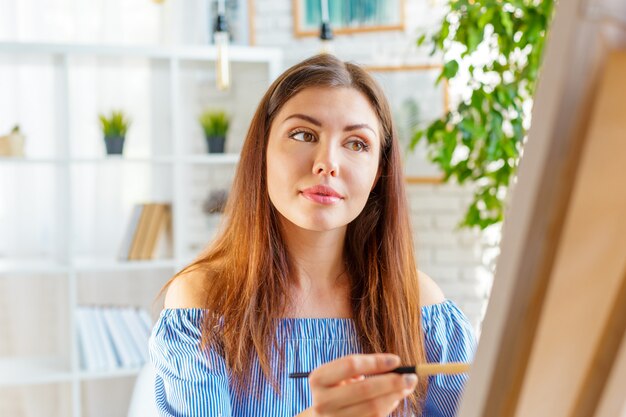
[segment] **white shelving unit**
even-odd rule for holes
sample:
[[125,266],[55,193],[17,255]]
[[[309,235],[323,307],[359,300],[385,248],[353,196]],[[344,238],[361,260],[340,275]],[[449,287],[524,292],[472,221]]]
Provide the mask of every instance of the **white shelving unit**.
[[[232,65],[232,91],[228,93],[212,93],[236,110],[243,106],[239,132],[229,135],[226,154],[210,154],[200,151],[202,140],[189,133],[198,128],[191,122],[203,106],[195,98],[199,95],[185,96],[189,91],[214,88],[202,74],[211,74],[217,54],[213,46],[174,47],[170,46],[158,47],[68,44],[0,43],[0,68],[49,66],[52,80],[54,115],[51,127],[54,144],[43,151],[22,158],[0,157],[0,174],[20,181],[31,174],[54,186],[54,201],[49,202],[54,213],[50,247],[0,258],[0,280],[19,280],[23,286],[31,277],[58,286],[59,312],[56,332],[61,335],[50,353],[3,357],[0,342],[0,392],[41,385],[58,385],[51,395],[59,414],[72,416],[111,415],[107,409],[100,414],[92,412],[98,405],[90,405],[93,396],[104,390],[99,382],[131,378],[128,387],[140,369],[117,369],[105,372],[88,372],[81,369],[74,311],[81,303],[93,303],[95,292],[106,303],[124,303],[133,298],[133,291],[140,291],[146,305],[171,275],[188,263],[195,254],[189,247],[189,216],[195,171],[221,167],[232,171],[239,159],[239,151],[251,114],[262,93],[281,70],[281,53],[278,49],[236,46],[229,48]],[[108,156],[84,145],[85,131],[79,128],[80,109],[74,99],[80,92],[80,80],[87,71],[116,71],[117,62],[140,63],[152,79],[148,82],[160,86],[160,94],[152,98],[158,107],[144,123],[155,135],[138,134],[133,140],[144,145],[131,148],[127,145],[133,133],[129,130],[124,157]],[[117,261],[113,248],[121,244],[109,236],[123,236],[132,204],[142,202],[146,197],[171,202],[173,211],[173,258],[147,261]],[[120,202],[121,219],[109,219],[115,232],[107,236],[98,236],[98,208],[90,220],[95,226],[85,231],[78,219],[85,215],[80,205],[91,198],[92,190],[88,190],[81,181],[93,177],[96,187],[112,175],[128,183],[138,178],[154,180],[152,185],[137,186],[144,191],[132,202]],[[134,285],[133,281],[150,282],[148,288],[116,293],[116,284],[122,276],[124,285]],[[238,81],[249,75],[254,78],[250,81],[256,89],[251,92],[237,90]],[[108,397],[99,401],[113,404],[117,399],[101,392]],[[246,103],[238,94],[253,94]],[[121,198],[113,193],[96,198]],[[84,281],[103,286],[95,289]],[[6,198],[0,186],[0,198]],[[13,213],[17,222],[21,213]],[[102,140],[91,135],[90,141]],[[101,254],[100,247],[110,248]]]

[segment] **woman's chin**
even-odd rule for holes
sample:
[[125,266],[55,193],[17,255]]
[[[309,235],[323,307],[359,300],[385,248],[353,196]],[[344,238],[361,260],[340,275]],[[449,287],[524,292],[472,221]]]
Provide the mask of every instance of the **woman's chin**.
[[293,223],[297,226],[308,231],[323,232],[331,231],[346,225],[346,223],[337,222],[337,218],[329,218],[332,216],[316,216],[314,217],[309,217],[305,219],[299,219]]

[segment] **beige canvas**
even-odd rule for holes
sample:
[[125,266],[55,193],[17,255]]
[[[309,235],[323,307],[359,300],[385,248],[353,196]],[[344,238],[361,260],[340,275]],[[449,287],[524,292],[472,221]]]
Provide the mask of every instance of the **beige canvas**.
[[624,49],[626,10],[619,2],[595,4],[576,0],[559,2],[546,49],[543,67],[533,110],[533,123],[506,219],[494,285],[479,346],[459,413],[460,417],[513,416],[554,417],[619,415],[614,410],[623,413],[623,382],[624,330],[626,326],[626,174],[626,54]]

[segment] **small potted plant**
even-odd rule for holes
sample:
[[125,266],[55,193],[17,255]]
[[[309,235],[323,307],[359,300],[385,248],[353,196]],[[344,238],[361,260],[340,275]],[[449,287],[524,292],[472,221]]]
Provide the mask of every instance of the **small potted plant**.
[[0,137],[0,156],[23,157],[24,155],[24,145],[25,139],[24,135],[20,131],[19,125],[15,125],[9,134]]
[[115,154],[119,155],[123,153],[124,142],[127,131],[130,124],[130,121],[123,111],[119,110],[112,110],[109,116],[103,114],[99,114],[99,118],[104,137],[107,153],[110,155]]
[[219,110],[212,110],[208,109],[201,114],[198,119],[204,131],[205,136],[209,153],[224,153],[226,136],[229,126],[229,118],[226,112]]
[[228,196],[228,190],[224,189],[220,189],[211,191],[203,203],[202,207],[202,211],[207,215],[223,213],[227,202]]

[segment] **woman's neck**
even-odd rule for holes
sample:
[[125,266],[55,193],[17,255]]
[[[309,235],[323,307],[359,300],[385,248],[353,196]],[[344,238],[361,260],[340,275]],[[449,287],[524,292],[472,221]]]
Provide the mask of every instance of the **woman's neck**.
[[309,289],[331,289],[341,284],[341,279],[346,269],[343,255],[346,227],[325,231],[314,231],[303,229],[285,220],[282,226],[282,234],[293,268],[292,283],[295,287]]
[[350,281],[343,256],[343,252],[346,228],[336,229],[328,231],[313,231],[303,229],[286,221],[283,225],[283,236],[293,268],[290,284],[290,304],[287,308],[287,315],[293,317],[350,317],[349,295]]

